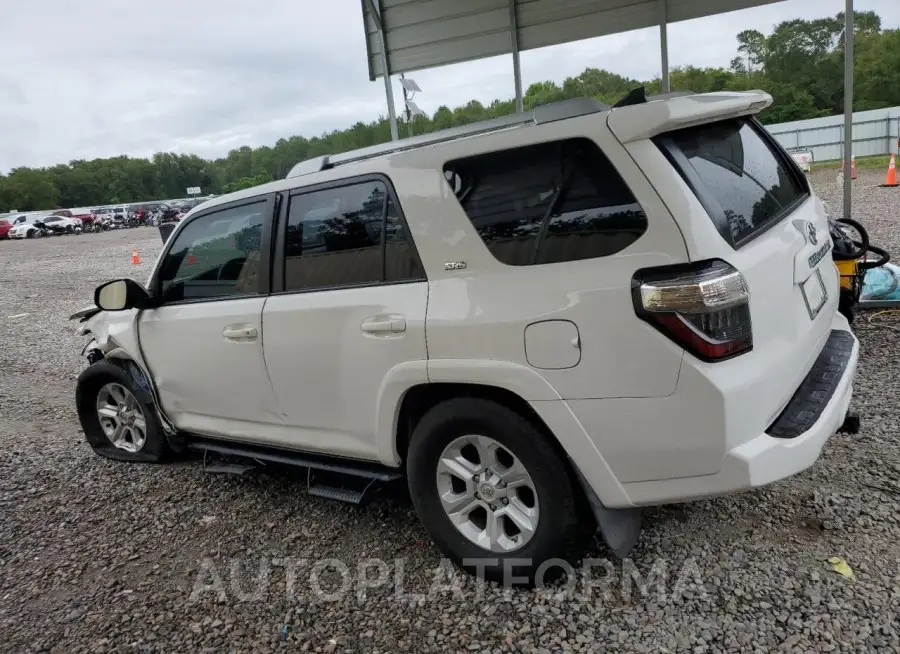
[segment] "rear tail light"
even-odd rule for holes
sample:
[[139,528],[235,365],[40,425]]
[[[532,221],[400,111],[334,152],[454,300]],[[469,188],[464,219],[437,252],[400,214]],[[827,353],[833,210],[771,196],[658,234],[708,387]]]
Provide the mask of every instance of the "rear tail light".
[[741,273],[722,260],[710,260],[691,264],[661,267],[641,270],[636,273],[632,282],[632,295],[636,313],[676,343],[704,361],[718,361],[733,357],[752,349],[752,330],[749,303],[750,293],[745,279]]

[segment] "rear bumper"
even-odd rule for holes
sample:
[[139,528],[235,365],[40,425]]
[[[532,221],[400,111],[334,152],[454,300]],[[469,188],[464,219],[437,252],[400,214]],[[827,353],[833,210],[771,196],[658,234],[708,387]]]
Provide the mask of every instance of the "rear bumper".
[[813,367],[785,409],[765,432],[727,451],[716,474],[622,484],[623,490],[633,505],[649,505],[684,501],[745,490],[765,485],[789,477],[806,469],[817,460],[828,438],[840,428],[848,411],[852,396],[852,384],[858,363],[859,343],[844,321],[836,322],[828,342]]

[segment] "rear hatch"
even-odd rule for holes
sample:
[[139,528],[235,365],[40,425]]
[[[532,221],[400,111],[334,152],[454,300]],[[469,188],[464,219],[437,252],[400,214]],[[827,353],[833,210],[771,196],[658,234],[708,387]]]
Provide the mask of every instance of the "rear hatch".
[[722,259],[743,274],[749,289],[753,349],[729,361],[696,364],[712,377],[730,385],[730,376],[739,375],[755,406],[736,412],[744,423],[741,430],[748,438],[763,432],[781,411],[813,364],[830,333],[838,299],[838,276],[830,255],[831,244],[824,206],[812,192],[804,173],[752,115],[771,103],[771,97],[761,92],[690,95],[612,111],[608,125],[636,160],[660,192],[682,231],[691,261]]

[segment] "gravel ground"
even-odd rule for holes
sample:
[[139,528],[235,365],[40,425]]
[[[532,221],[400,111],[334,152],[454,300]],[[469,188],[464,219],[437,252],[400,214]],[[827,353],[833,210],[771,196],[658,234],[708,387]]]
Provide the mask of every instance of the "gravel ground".
[[[855,400],[864,424],[859,436],[834,436],[818,464],[794,479],[742,495],[647,511],[642,540],[630,563],[603,560],[579,570],[574,588],[507,592],[448,572],[401,491],[388,493],[363,509],[306,496],[301,481],[284,475],[246,479],[205,474],[195,462],[163,467],[120,464],[93,456],[80,433],[73,405],[74,380],[81,369],[81,344],[66,316],[88,303],[96,283],[125,274],[144,281],[161,244],[153,228],[113,233],[0,244],[0,382],[0,650],[71,652],[455,651],[478,652],[635,651],[639,652],[900,651],[897,614],[900,607],[900,467],[896,394],[900,333],[857,321],[863,350]],[[900,254],[900,190],[874,188],[881,174],[863,172],[857,182],[856,216],[869,225],[875,241]],[[839,187],[831,170],[814,174],[814,184],[835,212],[840,208]],[[855,581],[834,573],[826,559],[842,556],[855,572]],[[131,248],[138,247],[144,263],[137,268],[130,263]],[[593,569],[594,585],[584,581]]]

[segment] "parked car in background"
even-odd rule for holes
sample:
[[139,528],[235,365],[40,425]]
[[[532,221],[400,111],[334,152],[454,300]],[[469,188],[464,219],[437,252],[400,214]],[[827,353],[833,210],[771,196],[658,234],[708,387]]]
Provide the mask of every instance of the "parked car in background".
[[95,232],[109,231],[117,226],[113,223],[112,214],[108,213],[103,214],[97,214],[94,221],[86,228],[86,231]]
[[[94,218],[93,214],[90,208],[86,207],[81,207],[77,208],[73,208],[68,210],[71,215],[69,217],[80,219],[84,228],[85,227],[93,222]],[[56,214],[60,216],[65,214]]]
[[192,198],[180,202],[180,207],[185,213],[191,209],[207,201],[207,198]]
[[8,233],[8,238],[14,239],[39,238],[45,236],[47,232],[41,222],[39,216],[20,216],[14,223],[12,228]]
[[117,206],[112,209],[112,217],[113,223],[119,227],[123,227],[127,226],[129,218],[129,214],[126,206]]
[[8,233],[13,227],[12,221],[7,219],[0,219],[0,239],[8,239]]
[[0,218],[9,225],[9,229],[5,229],[3,235],[4,238],[10,238],[9,233],[12,227],[13,227],[24,222],[28,215],[28,214],[12,212],[12,213],[3,214]]
[[167,203],[160,201],[154,201],[136,205],[136,211],[139,213],[140,223],[144,225],[157,225],[162,214],[163,209],[167,207]]
[[164,205],[160,208],[161,212],[159,222],[176,222],[180,220],[183,212],[179,207],[172,205]]
[[20,225],[26,223],[32,223],[36,219],[42,215],[44,215],[39,212],[31,212],[25,213],[18,214],[12,218],[11,218],[13,225]]
[[41,224],[46,232],[55,235],[81,233],[83,229],[81,221],[76,218],[67,217],[53,214],[42,218],[35,222]]
[[112,210],[108,207],[98,207],[91,210],[93,219],[91,223],[87,225],[85,231],[95,232],[106,231],[114,227],[113,216]]

